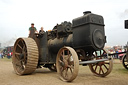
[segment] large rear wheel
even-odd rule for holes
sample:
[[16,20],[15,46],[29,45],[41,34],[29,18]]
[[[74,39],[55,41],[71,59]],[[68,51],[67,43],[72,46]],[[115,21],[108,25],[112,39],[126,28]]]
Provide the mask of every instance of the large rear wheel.
[[14,69],[16,73],[16,74],[21,75],[26,74],[30,74],[34,72],[37,67],[38,61],[38,53],[39,55],[38,50],[38,48],[36,42],[31,38],[21,38],[17,39],[14,45],[13,54],[12,61]]

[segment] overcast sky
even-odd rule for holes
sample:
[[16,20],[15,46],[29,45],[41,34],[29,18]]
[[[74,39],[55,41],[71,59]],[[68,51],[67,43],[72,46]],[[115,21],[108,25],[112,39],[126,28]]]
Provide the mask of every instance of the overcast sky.
[[0,0],[0,42],[4,45],[13,45],[14,42],[16,38],[21,37],[27,37],[28,35],[28,29],[31,25],[32,22],[35,23],[35,28],[36,26],[37,30],[40,30],[40,27],[43,26],[45,31],[52,29],[58,22],[59,24],[64,21],[68,21],[72,22],[72,19],[82,16],[84,11],[90,11],[95,14],[101,15],[104,17],[105,29],[105,33],[107,37],[107,41],[106,45],[111,45],[109,46],[118,45],[125,45],[128,40],[128,30],[124,29],[124,20],[128,19],[128,0]]

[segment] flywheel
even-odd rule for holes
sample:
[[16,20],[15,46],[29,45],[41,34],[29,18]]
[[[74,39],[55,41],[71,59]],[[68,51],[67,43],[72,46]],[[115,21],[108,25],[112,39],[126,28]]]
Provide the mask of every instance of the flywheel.
[[33,73],[36,69],[37,68],[38,60],[39,57],[37,56],[39,56],[38,49],[36,42],[31,38],[18,38],[15,43],[14,45],[13,54],[12,61],[14,69],[16,73],[16,74],[20,75],[29,74]]

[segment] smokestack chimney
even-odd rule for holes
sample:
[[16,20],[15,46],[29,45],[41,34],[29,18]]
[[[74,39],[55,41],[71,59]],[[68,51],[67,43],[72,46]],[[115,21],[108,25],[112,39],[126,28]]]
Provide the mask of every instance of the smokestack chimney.
[[91,11],[86,11],[82,13],[85,15],[89,13],[91,13]]

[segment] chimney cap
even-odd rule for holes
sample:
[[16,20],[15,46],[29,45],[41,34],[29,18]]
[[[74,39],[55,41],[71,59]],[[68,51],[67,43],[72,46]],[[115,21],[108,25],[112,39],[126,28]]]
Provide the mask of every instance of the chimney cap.
[[82,13],[85,15],[89,13],[91,13],[91,11],[86,11]]

